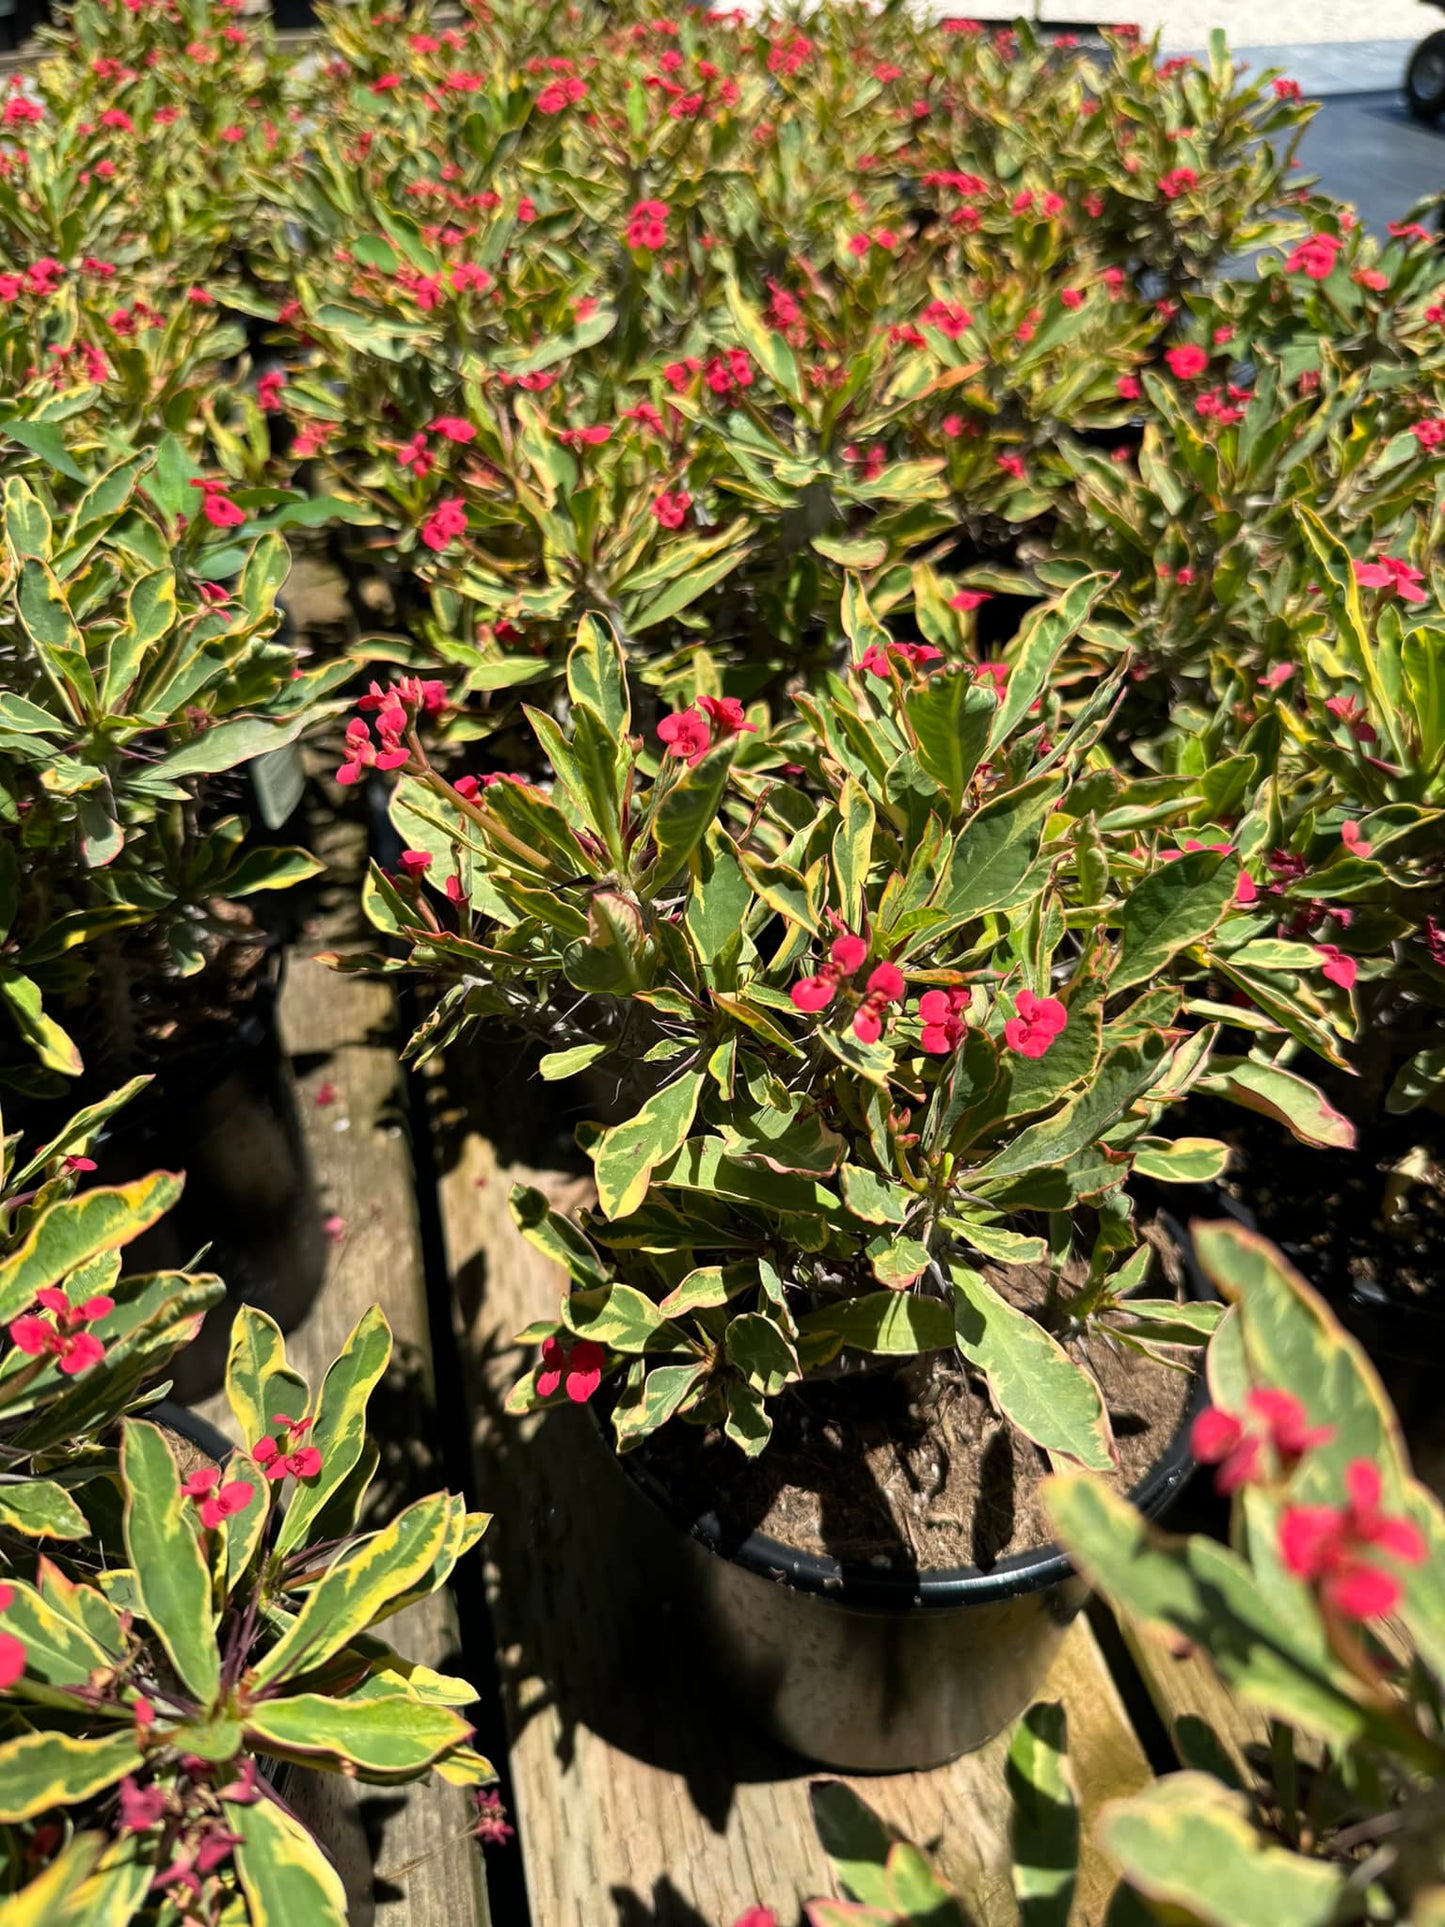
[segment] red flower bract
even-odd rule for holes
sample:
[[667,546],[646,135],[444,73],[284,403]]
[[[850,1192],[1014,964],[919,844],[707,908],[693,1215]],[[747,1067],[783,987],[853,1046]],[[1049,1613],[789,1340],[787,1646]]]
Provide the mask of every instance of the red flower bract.
[[542,1362],[536,1374],[535,1384],[537,1395],[542,1398],[553,1397],[560,1385],[569,1401],[579,1404],[587,1402],[597,1389],[606,1360],[605,1348],[594,1341],[577,1338],[567,1347],[556,1337],[543,1341]]
[[443,499],[422,525],[421,541],[436,553],[444,550],[467,529],[467,517],[465,509],[459,498],[449,497]]
[[669,754],[682,758],[691,766],[700,761],[711,745],[711,734],[707,719],[699,710],[691,708],[662,718],[657,727],[658,738],[666,745]]
[[1196,344],[1182,344],[1168,350],[1164,358],[1170,370],[1179,380],[1195,379],[1203,373],[1208,364],[1207,352]]
[[1289,1571],[1317,1587],[1323,1605],[1348,1619],[1365,1620],[1392,1612],[1404,1591],[1397,1575],[1372,1563],[1370,1554],[1383,1553],[1407,1567],[1422,1564],[1427,1556],[1424,1538],[1413,1522],[1381,1511],[1382,1478],[1379,1468],[1368,1460],[1356,1459],[1345,1470],[1347,1502],[1344,1506],[1296,1506],[1286,1509],[1279,1523],[1279,1552]]
[[1062,1002],[1052,997],[1039,998],[1027,988],[1018,993],[1015,1002],[1016,1015],[1005,1023],[1004,1036],[1007,1047],[1030,1059],[1041,1057],[1067,1025],[1067,1012]]

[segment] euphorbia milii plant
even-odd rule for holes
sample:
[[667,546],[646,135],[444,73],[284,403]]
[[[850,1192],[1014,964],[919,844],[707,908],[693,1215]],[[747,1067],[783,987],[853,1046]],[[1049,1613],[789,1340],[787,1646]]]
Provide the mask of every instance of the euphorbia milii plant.
[[[1224,1146],[1167,1134],[1168,1114],[1213,1065],[1220,1023],[1205,993],[1211,972],[1248,929],[1236,842],[1110,771],[1094,754],[1124,687],[1116,674],[1070,712],[1054,685],[1058,664],[1104,587],[1090,580],[1030,618],[988,675],[941,591],[936,644],[897,646],[855,582],[845,597],[849,664],[774,716],[719,694],[645,725],[634,709],[618,638],[601,619],[584,620],[569,660],[570,725],[528,712],[551,777],[447,780],[429,764],[423,709],[412,704],[392,816],[408,850],[432,860],[371,876],[371,918],[444,993],[413,1045],[424,1054],[482,1018],[507,1017],[545,1042],[544,1078],[615,1064],[626,1116],[583,1134],[595,1167],[598,1207],[565,1224],[531,1191],[514,1198],[519,1223],[573,1278],[559,1316],[528,1332],[545,1350],[514,1395],[522,1406],[586,1397],[605,1382],[619,1444],[627,1447],[675,1416],[715,1420],[748,1453],[767,1442],[772,1400],[841,1354],[961,1356],[985,1376],[1000,1409],[1049,1452],[1104,1467],[1113,1449],[1100,1393],[1069,1341],[1091,1325],[1143,1349],[1205,1337],[1216,1310],[1141,1293],[1150,1267],[1126,1184],[1136,1168],[1164,1180],[1218,1173]],[[1259,1078],[1307,1130],[1318,1094],[1265,1059],[1216,1080],[1227,1096]],[[984,1271],[1026,1263],[1047,1270],[1047,1296],[1026,1313]]]

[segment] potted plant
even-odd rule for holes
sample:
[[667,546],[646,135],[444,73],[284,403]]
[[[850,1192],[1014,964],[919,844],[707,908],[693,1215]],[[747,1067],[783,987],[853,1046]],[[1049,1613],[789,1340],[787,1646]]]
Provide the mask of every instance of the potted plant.
[[[547,1042],[544,1078],[617,1064],[623,1115],[582,1137],[595,1166],[599,1206],[569,1225],[528,1192],[513,1201],[519,1224],[572,1278],[559,1315],[523,1335],[544,1354],[515,1390],[514,1410],[603,1393],[622,1462],[692,1529],[718,1624],[773,1725],[804,1752],[850,1765],[918,1764],[980,1741],[1019,1709],[1079,1595],[1028,1496],[1045,1455],[1114,1471],[1161,1503],[1188,1463],[1172,1446],[1190,1396],[1189,1351],[1212,1331],[1217,1310],[1146,1286],[1155,1260],[1125,1186],[1134,1171],[1166,1181],[1219,1172],[1224,1146],[1160,1133],[1159,1122],[1209,1070],[1220,1024],[1205,991],[1217,957],[1239,942],[1240,858],[1197,813],[1113,773],[1093,755],[1118,693],[1117,677],[1065,716],[1054,669],[1102,586],[1088,583],[1030,620],[999,662],[891,637],[854,584],[846,600],[851,663],[776,723],[720,694],[662,720],[653,746],[634,736],[622,647],[604,622],[585,620],[569,661],[570,728],[532,716],[554,774],[551,793],[523,780],[447,781],[428,764],[420,686],[378,692],[355,737],[405,765],[392,810],[404,847],[397,876],[374,870],[366,900],[372,919],[442,991],[412,1048],[423,1055],[483,1018],[505,1016]],[[892,1475],[907,1496],[880,1521],[845,1498]],[[804,1642],[850,1679],[848,1691],[815,1692]],[[1283,1099],[1307,1115],[1319,1098],[1305,1078],[1279,1073]],[[1002,1472],[1003,1506],[990,1512],[986,1482]]]
[[86,1515],[59,1527],[42,1557],[7,1559],[0,1608],[6,1735],[0,1743],[0,1811],[7,1828],[7,1861],[32,1907],[54,1919],[63,1900],[76,1918],[149,1923],[184,1914],[260,1923],[300,1916],[345,1927],[348,1897],[326,1851],[279,1793],[279,1775],[296,1765],[394,1787],[436,1768],[457,1783],[480,1788],[493,1777],[458,1709],[475,1697],[467,1683],[408,1662],[374,1632],[385,1619],[443,1584],[487,1523],[445,1492],[418,1501],[379,1526],[362,1525],[378,1453],[365,1431],[366,1402],[390,1359],[391,1336],[379,1309],[363,1315],[315,1395],[286,1360],[281,1332],[263,1315],[243,1307],[234,1332],[226,1389],[246,1449],[183,1474],[173,1438],[144,1416],[122,1420],[118,1459],[80,1491]]

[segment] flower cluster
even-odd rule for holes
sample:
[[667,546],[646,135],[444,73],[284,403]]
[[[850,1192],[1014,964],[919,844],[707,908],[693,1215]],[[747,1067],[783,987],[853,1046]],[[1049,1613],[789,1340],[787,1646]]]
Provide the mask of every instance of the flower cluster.
[[357,709],[373,714],[377,740],[374,744],[365,714],[352,719],[345,729],[347,756],[336,773],[336,781],[343,786],[356,785],[369,767],[384,771],[406,768],[412,755],[404,739],[422,715],[437,716],[447,705],[446,687],[438,680],[409,677],[383,687],[373,681],[367,696],[358,699]]
[[[292,1421],[282,1414],[273,1414],[272,1421],[277,1433],[265,1435],[251,1447],[251,1456],[269,1482],[276,1482],[289,1476],[299,1479],[313,1479],[322,1470],[322,1454],[314,1445],[296,1444],[315,1423],[310,1417]],[[248,1497],[240,1501],[236,1509],[248,1502]]]
[[197,1509],[202,1525],[208,1529],[215,1529],[226,1519],[244,1510],[255,1495],[255,1486],[248,1480],[223,1481],[221,1470],[216,1465],[197,1468],[184,1482],[181,1489],[185,1496],[197,1502]]
[[47,1288],[37,1292],[37,1303],[51,1315],[47,1318],[31,1312],[14,1319],[8,1327],[10,1337],[19,1350],[33,1357],[53,1357],[61,1373],[72,1377],[100,1363],[106,1353],[103,1341],[85,1327],[102,1320],[114,1310],[115,1300],[106,1294],[93,1295],[78,1303],[71,1303],[62,1289]]

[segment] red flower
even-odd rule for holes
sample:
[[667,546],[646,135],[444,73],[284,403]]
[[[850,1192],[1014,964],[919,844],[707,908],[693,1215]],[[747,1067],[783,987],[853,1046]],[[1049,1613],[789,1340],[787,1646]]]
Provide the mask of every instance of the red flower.
[[1302,272],[1312,279],[1321,280],[1328,278],[1334,268],[1336,255],[1344,244],[1342,238],[1318,233],[1296,246],[1285,262],[1285,271],[1291,273]]
[[1371,853],[1372,846],[1363,836],[1361,825],[1353,819],[1348,819],[1341,825],[1341,840],[1352,854],[1366,859]]
[[1281,1475],[1289,1473],[1308,1450],[1328,1442],[1334,1436],[1331,1426],[1310,1428],[1304,1406],[1292,1395],[1272,1387],[1250,1392],[1246,1402],[1246,1416],[1253,1424],[1213,1406],[1198,1416],[1191,1432],[1191,1447],[1198,1460],[1220,1466],[1214,1483],[1221,1494],[1268,1475],[1264,1454],[1267,1447],[1278,1457]]
[[1142,389],[1138,376],[1127,374],[1117,378],[1115,385],[1117,394],[1123,399],[1130,400],[1137,400],[1141,398]]
[[180,1486],[183,1495],[200,1501],[198,1509],[202,1526],[214,1530],[226,1518],[244,1510],[254,1496],[255,1488],[251,1481],[235,1480],[220,1485],[221,1473],[219,1467],[207,1466],[197,1470]]
[[1015,480],[1022,482],[1025,478],[1025,466],[1023,458],[1015,453],[1001,453],[996,458],[996,465]]
[[121,1782],[118,1790],[120,1803],[119,1824],[122,1832],[143,1833],[160,1824],[169,1809],[165,1788],[156,1781],[143,1788],[129,1774]]
[[1404,1591],[1397,1576],[1371,1563],[1368,1554],[1382,1551],[1406,1566],[1422,1565],[1426,1557],[1426,1544],[1417,1527],[1407,1518],[1387,1516],[1380,1508],[1382,1481],[1377,1465],[1359,1458],[1346,1468],[1345,1481],[1348,1500],[1344,1507],[1297,1506],[1287,1509],[1280,1520],[1279,1553],[1288,1570],[1317,1587],[1324,1605],[1349,1619],[1364,1620],[1392,1612]]
[[986,592],[962,588],[951,597],[949,606],[955,610],[967,613],[975,610],[992,598],[991,592]]
[[1358,966],[1356,959],[1343,952],[1335,945],[1316,946],[1316,954],[1323,959],[1321,969],[1324,977],[1347,991],[1353,987],[1357,977]]
[[475,264],[463,263],[455,266],[451,271],[451,281],[453,289],[460,293],[471,291],[484,292],[492,285],[492,277],[486,270]]
[[586,97],[587,89],[585,83],[574,77],[565,80],[552,82],[542,89],[535,100],[538,112],[549,116],[561,113],[568,105],[577,103]]
[[586,1339],[576,1339],[567,1347],[556,1337],[543,1341],[542,1361],[535,1378],[536,1394],[542,1398],[549,1398],[562,1386],[569,1401],[578,1404],[586,1403],[597,1389],[607,1353],[602,1345]]
[[812,1014],[825,1008],[831,1001],[843,977],[854,975],[866,959],[868,947],[863,937],[846,932],[834,940],[830,947],[829,958],[816,975],[802,979],[791,988],[790,997],[796,1009],[807,1014]]
[[1428,600],[1423,573],[1402,559],[1391,556],[1381,556],[1370,562],[1354,561],[1353,571],[1357,584],[1362,587],[1384,590],[1411,604],[1423,604]]
[[204,490],[202,511],[207,521],[217,528],[226,528],[240,526],[246,521],[246,514],[241,508],[230,500],[227,492],[231,484],[218,480],[197,480],[191,482],[191,487]]
[[663,717],[657,727],[658,738],[666,745],[669,754],[682,758],[691,767],[700,761],[711,745],[711,735],[707,720],[696,708],[689,709]]
[[308,1431],[313,1423],[313,1419],[289,1420],[283,1415],[273,1415],[273,1423],[278,1429],[281,1439],[267,1434],[252,1447],[251,1456],[270,1482],[279,1481],[289,1474],[297,1478],[314,1478],[322,1470],[322,1454],[313,1446],[296,1446],[294,1442]]
[[405,850],[400,853],[399,861],[408,878],[419,878],[434,860],[430,853],[413,850]]
[[0,1691],[7,1690],[16,1683],[25,1671],[27,1656],[23,1642],[12,1634],[0,1632]]
[[1207,352],[1198,344],[1183,344],[1169,349],[1166,353],[1165,360],[1170,370],[1178,379],[1185,380],[1194,379],[1203,373],[1208,363]]
[[1198,185],[1198,175],[1191,167],[1181,166],[1161,176],[1158,182],[1159,191],[1164,198],[1171,202]]
[[[734,1923],[734,1927],[778,1927],[777,1918],[773,1910],[760,1905],[751,1907]],[[945,28],[951,23],[944,22]]]
[[460,498],[448,497],[443,499],[422,525],[421,540],[429,548],[436,552],[444,551],[455,539],[464,533],[467,527],[467,515]]
[[282,406],[280,397],[282,389],[285,385],[285,374],[280,370],[271,370],[258,377],[256,384],[256,395],[259,406],[266,412],[278,412]]
[[613,431],[610,424],[594,424],[583,427],[565,429],[558,432],[558,438],[564,445],[574,448],[581,446],[599,446],[605,444],[610,438]]
[[1272,88],[1276,97],[1281,100],[1298,100],[1301,96],[1300,83],[1292,79],[1284,78],[1276,78],[1272,83]]
[[679,490],[674,493],[662,492],[652,502],[652,512],[662,528],[677,529],[684,524],[693,499],[686,490]]
[[115,1299],[106,1295],[93,1296],[78,1304],[71,1304],[62,1290],[48,1287],[36,1293],[37,1303],[52,1316],[48,1319],[32,1313],[16,1318],[8,1327],[10,1337],[20,1351],[35,1358],[49,1354],[57,1359],[60,1373],[73,1377],[102,1361],[105,1350],[103,1343],[83,1327],[102,1319],[114,1309]]
[[885,645],[871,644],[855,666],[858,673],[869,673],[881,679],[888,679],[891,673],[891,662],[902,662],[916,668],[943,658],[943,652],[932,645],[890,641]]
[[919,999],[918,1014],[922,1023],[921,1048],[928,1054],[945,1055],[954,1050],[962,1039],[966,1026],[963,1014],[968,1008],[970,999],[967,991],[958,987],[947,990],[932,989],[924,993]]
[[627,246],[634,249],[657,250],[666,244],[666,220],[669,212],[668,203],[652,200],[636,202],[630,213],[626,233]]
[[743,707],[740,701],[734,698],[704,695],[699,697],[697,706],[705,713],[711,726],[714,740],[719,741],[740,733],[757,733],[757,725],[746,721]]
[[877,1041],[881,1033],[888,1006],[902,1001],[905,990],[905,981],[901,972],[891,962],[882,962],[868,977],[864,1002],[855,1014],[852,1026],[854,1035],[860,1042],[871,1044]]
[[1062,1002],[1052,997],[1037,998],[1029,989],[1022,989],[1015,999],[1016,1015],[1005,1023],[1004,1034],[1007,1047],[1030,1059],[1041,1057],[1067,1025],[1067,1012]]
[[973,323],[973,314],[961,304],[936,299],[919,314],[919,327],[934,327],[949,338],[956,341]]

